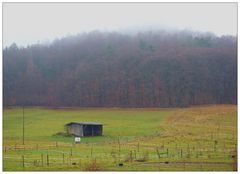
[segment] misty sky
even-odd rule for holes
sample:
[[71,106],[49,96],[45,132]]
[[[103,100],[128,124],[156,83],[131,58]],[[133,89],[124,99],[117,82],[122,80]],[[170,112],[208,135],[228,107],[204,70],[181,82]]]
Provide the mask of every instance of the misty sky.
[[8,46],[15,42],[19,46],[26,46],[34,43],[41,42],[39,43],[49,42],[58,37],[59,38],[70,34],[74,34],[82,32],[87,32],[92,30],[115,31],[125,31],[129,29],[141,30],[154,28],[175,29],[185,29],[197,31],[205,31],[212,32],[218,35],[237,35],[237,3],[3,3],[3,47]]

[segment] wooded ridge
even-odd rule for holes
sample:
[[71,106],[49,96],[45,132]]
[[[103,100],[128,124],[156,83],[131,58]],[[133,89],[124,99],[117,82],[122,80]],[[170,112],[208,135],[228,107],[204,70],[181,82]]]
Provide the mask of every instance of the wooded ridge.
[[26,105],[27,106],[67,106],[90,107],[181,107],[200,104],[225,104],[229,103],[233,104],[237,104],[237,38],[232,36],[225,36],[219,37],[210,34],[181,31],[170,33],[164,31],[144,32],[132,35],[114,32],[101,32],[96,31],[67,37],[55,41],[50,44],[37,44],[29,46],[25,48],[20,48],[15,44],[3,50],[3,96],[4,106]]

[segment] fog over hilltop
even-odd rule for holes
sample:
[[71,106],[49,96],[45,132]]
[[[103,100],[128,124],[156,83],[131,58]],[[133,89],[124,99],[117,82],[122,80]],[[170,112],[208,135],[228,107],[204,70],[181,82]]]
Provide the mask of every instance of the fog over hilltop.
[[74,35],[85,32],[88,33],[91,31],[96,30],[103,32],[121,32],[125,30],[129,32],[133,30],[138,32],[142,31],[151,30],[151,31],[161,29],[168,30],[186,30],[215,33],[219,37],[223,35],[237,35],[237,3],[165,3],[82,3],[4,3],[3,4],[3,47],[9,46],[14,42],[19,46],[25,46],[40,42],[51,42],[56,38],[61,38],[68,35]]

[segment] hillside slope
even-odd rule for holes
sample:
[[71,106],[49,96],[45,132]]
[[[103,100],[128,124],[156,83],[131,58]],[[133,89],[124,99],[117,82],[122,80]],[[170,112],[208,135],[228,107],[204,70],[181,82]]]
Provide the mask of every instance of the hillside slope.
[[59,106],[98,107],[177,107],[201,104],[211,104],[236,103],[237,97],[237,42],[235,37],[228,36],[218,37],[201,33],[194,33],[181,31],[174,33],[168,33],[163,31],[139,33],[135,35],[131,35],[116,33],[104,33],[95,31],[90,33],[67,37],[56,41],[49,45],[33,45],[26,48],[19,48],[14,44],[10,47],[3,50],[3,68],[4,105],[26,105]]

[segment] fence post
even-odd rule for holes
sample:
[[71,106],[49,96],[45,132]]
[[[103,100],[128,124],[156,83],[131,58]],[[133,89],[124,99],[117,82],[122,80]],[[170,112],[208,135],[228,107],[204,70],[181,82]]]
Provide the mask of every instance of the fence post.
[[160,158],[160,154],[158,148],[159,147],[156,147],[156,150],[157,154],[159,160]]
[[72,156],[70,156],[69,159],[70,165],[72,165]]
[[24,155],[22,155],[22,164],[23,169],[24,171],[25,167]]
[[120,139],[118,136],[118,144],[119,154],[121,150]]
[[81,158],[79,161],[79,167],[81,167]]
[[130,161],[133,162],[133,158],[132,151],[130,151]]
[[47,166],[49,166],[49,155],[47,153]]
[[64,152],[63,155],[63,165],[65,161],[64,160]]
[[93,147],[91,147],[91,156],[92,158]]
[[41,154],[41,166],[43,166],[43,154]]
[[216,139],[214,142],[214,150],[216,153],[217,149],[217,143],[218,143]]

